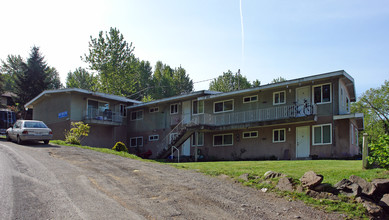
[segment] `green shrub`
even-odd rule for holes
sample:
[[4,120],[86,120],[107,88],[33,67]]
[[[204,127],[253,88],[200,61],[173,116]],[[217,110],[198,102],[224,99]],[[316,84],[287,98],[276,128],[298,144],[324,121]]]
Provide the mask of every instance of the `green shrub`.
[[80,121],[81,122],[71,122],[71,124],[73,127],[68,131],[65,130],[65,141],[66,143],[80,145],[82,140],[89,135],[90,127],[88,124],[84,124],[84,123]]
[[124,143],[120,142],[117,142],[113,148],[111,149],[114,150],[119,151],[123,151],[128,152],[128,150]]
[[368,158],[369,163],[372,165],[376,165],[383,168],[388,169],[389,169],[389,135],[387,134],[383,134],[385,135],[380,135],[377,140],[373,141],[370,145],[370,154]]

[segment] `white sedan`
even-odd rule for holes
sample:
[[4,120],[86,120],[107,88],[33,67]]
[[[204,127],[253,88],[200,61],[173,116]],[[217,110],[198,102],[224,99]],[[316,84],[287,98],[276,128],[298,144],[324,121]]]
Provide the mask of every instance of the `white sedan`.
[[6,139],[9,140],[13,140],[20,144],[24,141],[43,141],[45,145],[46,144],[50,143],[49,142],[52,138],[52,130],[45,125],[42,121],[30,120],[17,120],[14,125],[6,130]]

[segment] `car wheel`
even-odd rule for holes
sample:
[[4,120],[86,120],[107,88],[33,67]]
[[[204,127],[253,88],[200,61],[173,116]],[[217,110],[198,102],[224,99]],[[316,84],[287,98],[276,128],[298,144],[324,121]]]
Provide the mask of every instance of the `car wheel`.
[[49,140],[44,140],[43,142],[45,143],[43,144],[47,144],[45,145],[49,144]]
[[17,144],[22,144],[22,141],[18,135],[17,138]]
[[8,133],[6,133],[6,140],[9,141],[11,140]]

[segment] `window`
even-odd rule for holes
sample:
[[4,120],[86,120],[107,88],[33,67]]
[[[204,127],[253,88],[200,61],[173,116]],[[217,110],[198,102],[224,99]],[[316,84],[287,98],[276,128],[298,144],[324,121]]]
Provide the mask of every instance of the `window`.
[[357,127],[352,124],[351,125],[351,143],[354,145],[358,145],[358,131]]
[[282,129],[273,129],[273,141],[274,143],[281,142],[285,142],[286,139],[285,135],[286,131],[285,133],[286,129],[284,128]]
[[149,135],[149,141],[155,141],[159,140],[159,135]]
[[204,101],[202,100],[194,100],[192,103],[193,110],[192,108],[192,110],[193,114],[203,114],[204,112]]
[[126,105],[122,104],[120,104],[119,106],[120,110],[119,108],[120,112],[120,115],[124,117],[126,117]]
[[258,101],[258,95],[253,95],[255,96],[248,96],[243,98],[243,103],[247,103],[254,102]]
[[234,105],[233,100],[224,100],[226,101],[214,102],[214,113],[224,112],[233,111],[234,107]]
[[178,133],[170,133],[169,138],[169,144],[172,144],[178,136]]
[[286,103],[286,92],[284,91],[280,91],[278,92],[274,92],[273,95],[273,105],[284,104]]
[[356,126],[354,129],[354,131],[355,145],[358,146],[358,130]]
[[193,132],[192,139],[192,146],[203,146],[204,144],[204,133],[202,132],[195,132],[194,134]]
[[95,100],[88,99],[87,104],[87,111],[89,116],[92,117],[98,116],[102,114],[105,110],[109,110],[109,103],[105,102],[103,102]]
[[213,146],[229,146],[233,145],[233,134],[222,134],[220,135],[214,135],[213,138]]
[[349,112],[350,112],[350,102],[348,97],[346,97],[346,111]]
[[143,118],[143,110],[141,110],[137,111],[131,112],[131,118],[132,122],[134,120],[142,120]]
[[149,109],[149,112],[152,113],[159,112],[159,107],[153,107]]
[[130,147],[138,147],[136,146],[142,147],[143,145],[143,137],[132,137],[134,138],[130,138]]
[[313,86],[313,91],[314,97],[313,95],[314,100],[313,100],[315,104],[331,103],[331,84],[329,83],[330,84],[326,84],[315,86]]
[[178,114],[178,104],[173,104],[171,105],[170,106],[170,114]]
[[258,136],[258,131],[251,131],[247,132],[243,132],[243,138],[257,138]]
[[332,142],[332,131],[331,129],[332,125],[330,124],[326,124],[324,125],[317,125],[312,127],[313,129],[313,145],[331,144]]

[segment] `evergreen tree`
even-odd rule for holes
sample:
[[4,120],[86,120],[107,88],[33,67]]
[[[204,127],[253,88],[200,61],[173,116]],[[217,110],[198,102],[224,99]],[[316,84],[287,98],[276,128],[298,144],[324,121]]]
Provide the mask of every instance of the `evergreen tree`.
[[57,78],[58,74],[55,69],[48,67],[47,63],[44,61],[44,57],[40,53],[38,47],[34,46],[31,51],[30,56],[27,61],[27,63],[23,63],[22,66],[23,71],[18,73],[15,81],[15,92],[17,95],[19,104],[22,106],[29,101],[45,90],[51,88],[55,89],[61,87],[57,84],[59,79]]
[[3,88],[5,91],[15,92],[15,83],[17,76],[23,72],[23,66],[24,62],[23,58],[19,55],[8,55],[6,60],[5,61],[1,60],[0,73],[2,74],[3,78],[4,85]]

